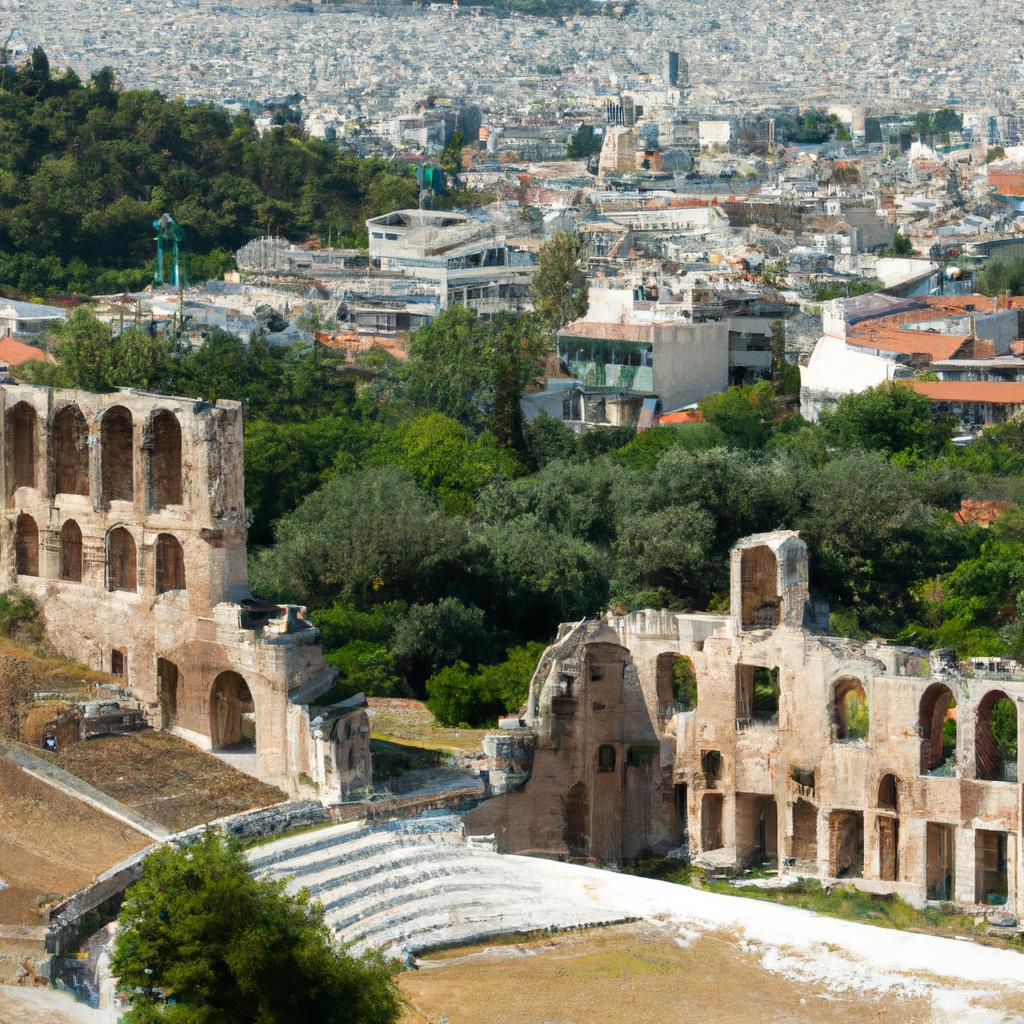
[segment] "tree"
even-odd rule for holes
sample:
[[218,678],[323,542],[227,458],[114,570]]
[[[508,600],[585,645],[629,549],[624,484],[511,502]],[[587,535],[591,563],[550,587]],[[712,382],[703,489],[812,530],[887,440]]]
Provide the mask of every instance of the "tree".
[[771,419],[775,411],[775,393],[772,384],[767,381],[761,381],[742,387],[730,387],[726,391],[709,396],[698,404],[706,421],[721,430],[728,442],[744,448],[761,448],[771,434]]
[[307,893],[287,894],[286,882],[252,878],[240,843],[209,831],[188,849],[162,846],[146,857],[141,880],[127,891],[110,967],[122,990],[130,994],[132,1007],[123,1018],[129,1024],[183,1024],[273,1021],[279,1024],[298,1024],[313,1019],[340,1024],[391,1024],[398,1019],[400,1003],[394,979],[395,969],[373,954],[356,959],[335,948],[320,908],[311,903]]
[[440,412],[466,426],[478,430],[489,426],[503,445],[522,449],[520,400],[525,389],[540,375],[548,343],[534,316],[502,313],[485,322],[463,307],[455,305],[416,331],[410,339],[407,359],[402,370],[404,389],[410,400],[421,408]]
[[911,241],[908,235],[896,232],[892,243],[888,248],[884,250],[883,255],[894,257],[911,257],[915,255],[914,249]]
[[953,423],[949,416],[938,414],[929,399],[903,383],[889,382],[847,396],[834,406],[824,409],[819,421],[831,442],[845,448],[859,448],[883,452],[889,455],[901,453],[924,458],[936,456],[949,445]]
[[566,157],[571,160],[585,159],[601,151],[604,138],[596,133],[593,126],[584,123],[573,133],[567,146]]
[[557,231],[552,238],[541,246],[533,282],[533,300],[535,309],[548,332],[554,333],[565,324],[584,316],[588,303],[584,268],[585,252],[583,240],[577,235]]
[[364,608],[390,599],[423,600],[442,594],[453,578],[457,578],[466,542],[465,524],[440,512],[409,476],[392,466],[332,477],[278,523],[276,544],[263,571],[275,594],[293,595],[312,607],[350,601]]
[[978,289],[985,295],[993,296],[1008,293],[1015,295],[1024,294],[1024,257],[998,259],[987,263],[976,279]]
[[396,624],[390,649],[397,662],[414,686],[419,687],[433,669],[452,664],[460,658],[474,663],[481,659],[488,646],[489,632],[485,616],[482,609],[447,596],[436,603],[412,605]]
[[1006,155],[1006,151],[1001,145],[989,146],[986,153],[985,162],[987,164],[1005,159]]

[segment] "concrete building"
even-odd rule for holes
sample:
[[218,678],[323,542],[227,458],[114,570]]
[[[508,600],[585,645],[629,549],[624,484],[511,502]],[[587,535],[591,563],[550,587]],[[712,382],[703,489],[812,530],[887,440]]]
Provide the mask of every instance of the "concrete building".
[[639,300],[632,290],[617,288],[590,288],[587,315],[565,326],[558,332],[556,349],[560,374],[547,380],[546,390],[525,395],[522,405],[528,420],[545,412],[579,431],[602,425],[651,426],[655,415],[693,404],[736,383],[749,383],[770,375],[772,317],[728,316],[711,287],[697,285],[687,288],[679,299],[664,303]]
[[897,894],[919,906],[930,900],[1020,916],[1023,908],[1019,757],[993,733],[993,717],[1006,711],[1019,733],[1024,673],[996,659],[960,666],[940,653],[831,636],[814,627],[806,546],[795,532],[778,532],[745,538],[731,552],[731,609],[726,615],[648,611],[565,625],[539,661],[523,718],[503,732],[494,777],[512,783],[468,814],[468,831],[495,835],[500,849],[613,861],[686,846],[695,862],[723,869],[767,862],[796,874],[849,882],[871,892]]
[[0,297],[0,337],[5,335],[22,340],[41,339],[55,324],[67,318],[67,311],[60,307],[48,306],[32,302],[26,302]]
[[152,725],[170,730],[204,748],[254,755],[249,770],[294,794],[317,795],[333,803],[370,782],[368,723],[362,700],[317,708],[316,700],[330,688],[335,672],[325,664],[318,635],[301,607],[255,600],[247,586],[241,407],[234,402],[209,403],[126,390],[104,395],[4,383],[0,385],[0,428],[4,456],[0,469],[4,509],[0,534],[0,589],[27,592],[40,608],[48,642],[64,655],[117,677],[145,706]]
[[533,269],[533,257],[509,247],[504,236],[489,224],[456,213],[413,209],[392,212],[366,221],[370,260],[373,267],[437,285],[439,289],[439,311],[453,305],[463,305],[485,317],[501,311],[521,311],[531,308],[530,291]]
[[[900,380],[960,413],[965,422],[985,423],[1004,419],[1021,405],[1024,364],[1015,342],[1022,336],[1019,299],[992,299],[979,295],[898,298],[880,292],[849,299],[839,299],[823,304],[822,333],[806,366],[801,367],[801,411],[806,419],[816,420],[824,406],[887,381]],[[915,372],[925,370],[935,374],[937,382],[914,380]],[[966,385],[986,384],[984,395]],[[936,391],[932,384],[940,382],[944,385]]]

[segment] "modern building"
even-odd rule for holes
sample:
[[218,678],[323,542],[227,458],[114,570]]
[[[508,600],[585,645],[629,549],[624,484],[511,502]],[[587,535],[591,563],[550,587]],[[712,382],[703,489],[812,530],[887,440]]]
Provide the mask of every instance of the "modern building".
[[531,308],[530,291],[534,264],[533,257],[510,247],[504,236],[491,225],[458,213],[413,209],[392,212],[366,221],[370,260],[375,268],[436,285],[438,289],[438,312],[453,305],[462,305],[485,317],[501,311],[522,311]]
[[32,302],[26,302],[0,297],[0,336],[6,335],[19,340],[29,340],[42,338],[48,330],[67,317],[67,309],[44,305]]

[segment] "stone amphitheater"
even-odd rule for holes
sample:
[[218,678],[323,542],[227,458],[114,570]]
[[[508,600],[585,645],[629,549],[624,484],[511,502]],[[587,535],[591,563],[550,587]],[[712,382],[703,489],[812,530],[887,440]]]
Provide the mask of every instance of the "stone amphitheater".
[[490,843],[465,836],[461,819],[452,813],[375,823],[365,821],[317,829],[257,846],[248,855],[255,874],[287,881],[289,891],[305,888],[324,908],[326,920],[339,941],[357,954],[371,948],[402,958],[432,949],[468,944],[512,933],[582,927],[624,921],[634,916],[609,898],[587,873],[577,874],[566,864],[495,853]]

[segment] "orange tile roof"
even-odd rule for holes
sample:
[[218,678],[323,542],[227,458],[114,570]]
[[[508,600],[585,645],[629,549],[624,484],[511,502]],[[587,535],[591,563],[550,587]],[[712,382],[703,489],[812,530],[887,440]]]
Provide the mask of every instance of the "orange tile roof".
[[989,404],[1024,405],[1024,382],[946,381],[919,381],[913,380],[905,382],[916,391],[935,401],[962,402]]
[[946,335],[924,331],[904,329],[897,326],[890,326],[884,321],[875,320],[847,333],[847,344],[897,353],[927,355],[931,361],[952,358],[968,339],[965,335]]
[[691,423],[700,423],[705,422],[704,415],[697,409],[692,410],[681,410],[664,414],[658,417],[658,425],[667,425]]
[[0,363],[9,367],[13,367],[32,360],[48,362],[54,362],[53,358],[39,349],[21,342],[9,336],[4,336],[0,341]]
[[955,521],[962,524],[972,524],[987,528],[1004,513],[1016,507],[1015,503],[1005,500],[991,500],[964,498],[959,509],[954,515]]

